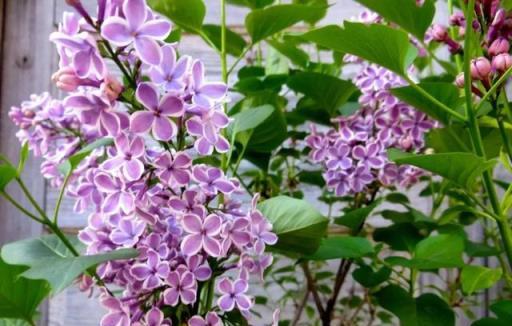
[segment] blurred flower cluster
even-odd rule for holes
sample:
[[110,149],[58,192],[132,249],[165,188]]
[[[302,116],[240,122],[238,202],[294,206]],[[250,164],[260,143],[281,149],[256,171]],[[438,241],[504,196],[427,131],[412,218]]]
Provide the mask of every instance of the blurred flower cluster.
[[[401,77],[384,68],[352,56],[346,56],[345,60],[357,67],[357,72],[352,81],[361,92],[359,99],[360,108],[353,114],[332,119],[337,127],[319,132],[315,126],[311,126],[311,133],[306,139],[306,145],[311,149],[310,158],[313,162],[322,164],[325,168],[324,177],[328,186],[338,196],[350,195],[367,191],[377,183],[386,186],[398,185],[406,187],[417,182],[423,174],[423,170],[407,165],[398,166],[387,159],[387,149],[394,148],[416,153],[424,151],[425,147],[424,135],[431,129],[437,126],[436,122],[423,113],[393,96],[390,89],[408,85]],[[383,23],[381,17],[369,11],[364,11],[359,20],[366,23]]]
[[[254,301],[247,291],[251,274],[261,278],[264,270],[272,263],[272,256],[265,253],[265,246],[277,241],[271,225],[256,207],[258,196],[253,197],[252,206],[245,211],[233,195],[242,193],[237,180],[229,178],[217,167],[194,163],[194,159],[228,151],[230,146],[221,132],[231,122],[222,109],[228,87],[224,84],[206,81],[203,63],[186,56],[178,57],[174,45],[164,41],[170,33],[171,23],[151,11],[144,0],[109,1],[98,0],[97,18],[90,16],[79,1],[68,1],[80,15],[65,12],[62,24],[50,37],[57,47],[60,58],[59,69],[52,78],[59,89],[68,93],[63,100],[53,99],[46,93],[32,98],[11,110],[10,117],[19,127],[18,138],[43,159],[42,172],[55,187],[69,182],[68,194],[76,199],[75,211],[91,211],[88,225],[78,236],[87,246],[87,254],[103,253],[122,248],[136,248],[140,254],[136,259],[108,262],[99,266],[98,273],[104,285],[114,284],[123,290],[121,296],[114,296],[106,289],[102,290],[102,303],[109,311],[100,325],[168,325],[187,322],[191,325],[221,325],[222,313],[237,309],[247,318]],[[94,149],[65,180],[60,168],[63,162],[87,146],[106,139],[113,140]],[[81,285],[84,290],[92,287],[94,281],[85,275]],[[218,294],[218,303],[212,302],[215,290]],[[117,68],[110,69],[112,62]]]

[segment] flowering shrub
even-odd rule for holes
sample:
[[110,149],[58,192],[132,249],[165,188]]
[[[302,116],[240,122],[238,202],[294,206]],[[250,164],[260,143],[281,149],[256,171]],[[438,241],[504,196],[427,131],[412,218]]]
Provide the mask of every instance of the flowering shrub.
[[[367,8],[355,22],[317,27],[329,8],[326,0],[301,0],[279,5],[270,0],[221,0],[221,25],[203,24],[206,8],[202,0],[98,0],[94,10],[87,10],[80,0],[68,0],[75,12],[66,12],[57,30],[49,36],[59,53],[59,70],[51,77],[64,96],[60,101],[43,92],[11,109],[10,118],[20,128],[17,136],[23,145],[18,166],[0,156],[0,194],[30,219],[46,226],[52,234],[8,244],[2,247],[0,263],[0,298],[7,297],[10,305],[0,307],[0,324],[19,319],[33,325],[37,307],[46,296],[60,292],[73,283],[98,298],[105,311],[101,326],[142,325],[357,325],[361,324],[456,325],[471,319],[474,325],[510,325],[511,300],[512,233],[510,227],[512,152],[510,132],[512,117],[505,84],[512,72],[510,51],[511,7],[506,1],[487,0],[448,1],[449,22],[433,23],[436,8],[433,0],[356,0]],[[60,191],[53,214],[49,216],[28,191],[21,175],[29,153],[42,159],[41,174]],[[195,34],[219,54],[222,82],[211,81],[202,62],[182,53],[179,43],[182,31]],[[88,224],[77,236],[65,235],[59,225],[60,206],[65,195],[74,199],[76,212],[88,214]],[[247,6],[246,39],[227,27],[226,5]],[[17,184],[32,207],[23,207],[7,190]],[[485,297],[492,317],[475,316]],[[288,28],[302,21],[306,30],[299,33]],[[470,224],[483,232],[477,236],[469,231]],[[437,275],[433,283],[422,276]],[[327,52],[334,60],[322,60]]]

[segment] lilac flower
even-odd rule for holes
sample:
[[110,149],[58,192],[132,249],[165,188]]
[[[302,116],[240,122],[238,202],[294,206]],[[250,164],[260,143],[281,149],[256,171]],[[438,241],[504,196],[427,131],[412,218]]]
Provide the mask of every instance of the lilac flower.
[[208,264],[201,256],[197,255],[191,255],[193,256],[188,256],[186,259],[186,264],[188,268],[188,269],[195,277],[198,281],[204,281],[209,280],[212,274],[212,271]]
[[183,217],[182,224],[183,228],[189,234],[182,240],[181,249],[184,254],[188,256],[194,255],[201,251],[202,249],[211,256],[216,257],[220,256],[221,252],[221,247],[218,238],[221,228],[222,221],[221,221],[220,217],[214,214],[208,215],[203,221],[199,216],[192,214],[188,214]]
[[193,176],[194,180],[198,182],[203,190],[210,195],[216,195],[219,191],[226,194],[230,193],[235,190],[235,185],[230,181],[226,179],[223,173],[220,169],[213,167],[208,167],[205,165],[198,165],[193,167]]
[[190,157],[186,153],[182,152],[177,153],[173,156],[168,152],[164,152],[155,160],[154,164],[157,169],[156,173],[160,180],[165,184],[171,186],[178,185],[182,186],[188,184],[190,180],[190,169],[192,161]]
[[248,244],[251,240],[251,234],[248,232],[249,220],[242,218],[238,218],[232,221],[227,221],[224,225],[222,229],[222,246],[223,252],[225,256],[233,244],[236,248],[240,248]]
[[157,66],[152,67],[149,73],[152,82],[159,85],[162,85],[166,91],[175,92],[183,91],[186,85],[185,79],[190,63],[190,57],[186,56],[180,57],[178,61],[176,58],[176,53],[174,49],[171,45],[166,45],[162,47],[162,62]]
[[166,280],[169,288],[164,291],[163,296],[165,304],[173,306],[176,306],[180,300],[185,304],[189,304],[193,303],[196,299],[197,284],[193,274],[188,271],[183,269],[179,269],[170,273]]
[[144,323],[142,324],[134,324],[134,326],[171,326],[172,324],[173,323],[169,320],[164,320],[164,314],[160,309],[156,307],[153,307],[145,314],[144,319]]
[[144,165],[141,159],[144,153],[144,142],[142,138],[136,136],[131,139],[124,133],[120,133],[115,139],[117,154],[113,157],[107,160],[100,166],[107,171],[113,171],[121,169],[126,180],[132,181],[140,179],[144,171]]
[[97,126],[104,135],[108,134],[116,137],[119,132],[121,123],[119,113],[115,112],[109,103],[99,96],[93,93],[86,95],[74,95],[70,96],[65,100],[64,104],[66,107],[75,108],[80,110],[80,119],[82,123],[89,125]]
[[351,191],[350,187],[350,178],[348,173],[335,171],[328,171],[326,175],[327,185],[330,189],[334,189],[336,196],[343,196],[347,194]]
[[168,118],[171,117],[179,117],[183,115],[183,103],[178,97],[170,95],[165,95],[159,102],[157,89],[151,83],[141,83],[138,87],[136,93],[137,100],[145,106],[150,111],[138,111],[132,114],[130,123],[131,131],[137,133],[142,133],[152,129],[154,137],[158,140],[168,141],[176,134],[177,130],[176,124]]
[[329,149],[329,158],[327,161],[326,166],[330,169],[337,169],[339,168],[345,170],[349,169],[352,165],[352,159],[348,157],[351,149],[348,145],[341,142],[339,142]]
[[221,100],[226,94],[227,90],[227,86],[223,83],[206,82],[204,79],[204,66],[202,62],[196,59],[192,65],[192,82],[191,86],[192,100],[193,103],[203,107],[210,107],[213,102]]
[[220,318],[215,312],[208,312],[204,318],[200,316],[193,316],[193,317],[189,319],[188,326],[222,326],[223,324]]
[[228,126],[230,120],[227,117],[222,111],[210,110],[209,111],[200,113],[200,116],[194,117],[186,121],[187,129],[190,134],[197,137],[197,139],[194,146],[198,153],[202,155],[210,155],[213,151],[214,147],[219,153],[226,153],[229,149],[229,143],[223,136],[219,134],[219,130],[220,130]]
[[248,285],[247,281],[243,279],[239,279],[232,283],[228,278],[223,278],[218,284],[217,288],[222,295],[218,300],[218,306],[224,311],[229,311],[234,310],[235,306],[239,309],[243,311],[249,310],[252,305],[251,300],[245,293],[246,293],[248,289]]
[[172,27],[168,21],[161,19],[157,19],[147,20],[148,16],[148,9],[145,0],[125,0],[122,7],[125,18],[114,16],[107,18],[102,26],[101,35],[106,39],[118,46],[127,46],[133,43],[134,46],[141,59],[146,63],[154,65],[158,65],[162,59],[162,55],[160,47],[157,41],[163,41],[167,37]]
[[143,233],[146,225],[142,222],[138,222],[133,220],[134,219],[126,218],[120,221],[118,227],[111,232],[110,238],[115,244],[120,245],[126,247],[132,247],[138,242],[139,238]]
[[130,326],[131,322],[130,323],[129,311],[128,307],[124,306],[122,302],[118,299],[114,297],[109,296],[105,296],[101,298],[101,303],[103,307],[107,308],[109,312],[104,316],[100,322],[101,326]]
[[151,251],[148,254],[147,262],[144,264],[141,263],[133,265],[130,270],[131,275],[136,279],[140,281],[144,281],[143,287],[147,289],[152,289],[158,287],[162,282],[169,274],[170,270],[168,263],[160,261],[159,255],[155,252]]
[[373,176],[367,168],[368,167],[362,166],[358,166],[355,170],[352,175],[351,182],[351,186],[354,192],[362,192],[365,186],[369,184],[373,181],[374,177]]
[[196,190],[187,189],[183,194],[181,198],[176,197],[170,198],[169,202],[169,206],[173,209],[185,213],[191,213],[202,216],[204,213],[204,207],[201,205],[204,204],[204,198],[202,198],[201,194]]
[[353,158],[359,160],[359,164],[363,165],[363,166],[377,169],[382,168],[384,164],[384,160],[381,156],[381,149],[378,143],[370,143],[365,147],[361,145],[355,146],[352,150],[352,154]]
[[94,178],[94,182],[100,191],[107,194],[102,206],[102,211],[105,213],[112,213],[122,211],[127,214],[133,211],[134,207],[134,196],[128,191],[126,183],[119,178],[112,177],[105,173],[98,173]]

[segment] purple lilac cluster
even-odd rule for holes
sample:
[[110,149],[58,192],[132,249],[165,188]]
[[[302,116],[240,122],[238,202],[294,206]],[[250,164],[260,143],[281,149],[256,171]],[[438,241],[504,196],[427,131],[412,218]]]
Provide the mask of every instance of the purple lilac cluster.
[[[472,86],[472,90],[475,95],[482,97],[483,93],[481,90],[480,85],[489,90],[493,81],[503,75],[506,71],[512,67],[512,57],[510,54],[510,41],[512,38],[512,14],[503,7],[500,0],[477,0],[474,8],[476,17],[471,24],[473,29],[478,33],[482,35],[483,41],[482,40],[483,55],[472,59],[470,67],[471,71]],[[443,44],[447,46],[451,53],[455,55],[462,54],[462,47],[461,43],[465,33],[466,20],[462,12],[456,12],[449,17],[449,24],[452,29],[452,34],[445,25],[435,24],[429,29],[428,34],[430,39]],[[457,76],[455,83],[460,88],[464,88],[464,74],[462,73]]]
[[[106,1],[98,0],[97,18],[89,15],[79,1],[68,1],[80,15],[65,12],[63,23],[49,38],[56,44],[60,58],[59,70],[52,76],[58,88],[68,93],[63,100],[52,99],[47,93],[32,98],[11,110],[10,116],[20,129],[18,136],[35,154],[43,158],[42,169],[44,176],[57,186],[64,182],[59,165],[82,148],[100,139],[112,139],[111,144],[93,150],[72,173],[67,193],[76,199],[76,211],[91,211],[88,226],[79,233],[79,238],[87,247],[87,254],[103,253],[122,248],[136,248],[140,254],[136,259],[108,262],[99,266],[97,273],[106,285],[115,285],[123,290],[121,295],[115,297],[103,289],[101,303],[109,310],[101,322],[101,326],[166,325],[187,323],[191,326],[208,325],[221,325],[225,313],[237,308],[247,318],[253,303],[248,287],[251,274],[261,278],[265,269],[272,263],[272,255],[265,253],[266,245],[276,244],[277,238],[271,225],[256,207],[258,196],[254,197],[250,208],[246,211],[233,195],[241,192],[238,181],[228,177],[217,167],[194,163],[195,158],[228,151],[229,145],[221,132],[230,122],[222,107],[227,91],[226,84],[206,81],[202,63],[187,56],[178,57],[174,45],[164,43],[171,30],[170,23],[152,11],[143,0]],[[218,300],[212,304],[199,302],[204,291],[216,291]],[[107,61],[114,61],[123,74],[123,83],[108,68]],[[81,285],[83,289],[90,289],[94,280],[84,276]]]
[[[350,195],[367,191],[377,183],[386,186],[398,185],[405,187],[417,182],[424,172],[417,168],[405,165],[399,166],[389,161],[386,154],[388,148],[396,148],[410,152],[419,152],[425,149],[424,134],[436,126],[436,122],[407,104],[400,101],[390,93],[390,89],[406,85],[402,78],[387,69],[348,55],[346,61],[355,64],[359,70],[352,81],[362,93],[359,98],[360,110],[349,116],[340,116],[332,120],[337,126],[321,132],[315,126],[311,126],[311,133],[306,139],[306,145],[311,149],[310,158],[313,162],[322,164],[326,170],[323,175],[328,187],[338,196]],[[366,11],[359,16],[362,22],[382,23],[382,18],[371,12]]]

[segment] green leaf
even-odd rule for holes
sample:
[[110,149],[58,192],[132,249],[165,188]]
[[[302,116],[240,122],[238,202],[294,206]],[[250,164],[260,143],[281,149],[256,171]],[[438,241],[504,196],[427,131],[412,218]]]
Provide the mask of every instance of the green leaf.
[[[23,240],[5,245],[1,251],[1,256],[3,260],[9,264],[27,266],[29,268],[21,274],[23,277],[34,280],[46,280],[51,285],[53,293],[58,293],[67,287],[80,275],[89,268],[103,262],[114,260],[135,258],[139,253],[133,249],[122,249],[103,254],[95,255],[90,255],[75,257],[64,245],[61,240],[54,235],[46,235],[41,237]],[[70,241],[76,245],[80,242],[75,238],[69,238]]]
[[404,289],[396,285],[389,285],[379,291],[375,294],[380,304],[384,309],[388,310],[398,317],[402,326],[440,326],[438,325],[448,326],[455,325],[455,315],[453,311],[444,300],[432,293],[426,293],[415,299],[410,296]]
[[174,22],[177,25],[186,30],[197,34],[201,33],[201,30],[206,12],[206,8],[202,0],[148,0],[148,4],[156,11],[164,15]]
[[337,116],[339,108],[343,105],[356,90],[356,88],[350,81],[346,81],[335,77],[320,73],[310,72],[299,72],[290,77],[287,83],[288,87],[296,92],[301,93],[311,98],[324,110],[328,112],[330,116]]
[[301,67],[306,67],[309,61],[309,56],[306,52],[299,48],[295,46],[292,42],[288,41],[280,41],[268,39],[267,41],[273,48],[286,57],[295,65]]
[[0,326],[31,326],[31,324],[27,321],[20,319],[4,319],[0,318]]
[[400,165],[405,164],[412,165],[434,173],[454,182],[462,187],[471,188],[477,177],[487,170],[492,168],[496,163],[495,159],[487,161],[471,153],[460,152],[450,153],[445,153],[426,155],[419,155],[402,152],[396,149],[391,149],[387,151],[389,159]]
[[364,207],[352,210],[347,212],[342,216],[334,220],[335,224],[342,225],[349,227],[351,230],[355,231],[359,229],[366,219],[371,213],[381,202],[381,200],[377,200],[370,204]]
[[[432,101],[421,93],[415,88],[411,86],[390,89],[392,94],[401,100],[411,105],[417,109],[425,113],[432,118],[447,124],[449,121],[449,115],[443,108]],[[460,105],[459,91],[457,87],[451,83],[439,82],[423,82],[418,84],[418,86],[424,89],[429,94],[440,102],[455,110]]]
[[318,14],[313,17],[309,19],[305,20],[308,24],[313,25],[314,25],[322,19],[324,18],[327,13],[329,6],[328,0],[292,0],[292,3],[296,4],[300,4],[319,7],[323,8],[323,10],[318,12]]
[[305,201],[285,196],[279,196],[264,201],[257,206],[262,213],[273,225],[273,230],[279,238],[278,242],[274,247],[278,250],[296,255],[305,255],[314,253],[317,249],[326,232],[328,219],[323,216],[313,207]]
[[464,249],[464,240],[459,234],[441,234],[439,235],[431,236],[419,242],[416,246],[414,253],[413,263],[416,268],[422,270],[426,270],[442,268],[459,267],[463,266],[464,262],[462,256]]
[[[231,55],[237,57],[241,56],[247,44],[243,37],[228,28],[226,30],[226,52]],[[205,24],[202,29],[207,38],[212,42],[219,51],[221,50],[221,26],[217,25],[209,24]]]
[[374,240],[386,243],[394,250],[401,251],[407,251],[412,252],[414,249],[417,243],[421,241],[424,237],[414,225],[410,223],[400,223],[398,224],[393,224],[389,226],[384,228],[380,228],[376,229],[373,235]]
[[282,4],[266,8],[253,10],[246,16],[245,25],[248,32],[251,37],[253,44],[258,42],[291,26],[301,21],[307,21],[315,18],[326,9],[322,6],[313,6],[293,4]]
[[424,35],[427,29],[431,25],[435,12],[434,2],[430,0],[425,1],[423,5],[418,5],[415,0],[355,0],[376,13],[377,13],[388,21],[393,22],[397,24],[420,40],[424,40]]
[[240,112],[231,117],[234,119],[232,125],[232,129],[231,133],[236,135],[237,133],[247,131],[255,128],[265,121],[274,111],[274,107],[268,104],[257,107],[248,109]]
[[502,276],[502,271],[499,267],[499,269],[488,268],[483,266],[471,265],[467,265],[463,267],[461,274],[461,278],[462,288],[464,292],[470,295],[475,292],[492,287]]
[[262,8],[271,4],[275,1],[273,0],[227,0],[227,3],[238,6],[243,6],[248,7],[252,9],[255,9]]
[[374,252],[372,245],[366,238],[347,236],[334,236],[323,239],[317,251],[311,255],[304,256],[304,259],[311,260],[317,260],[321,261],[333,259],[348,258],[360,258],[368,255]]
[[29,155],[29,149],[28,142],[25,142],[22,147],[20,151],[19,157],[19,161],[17,169],[17,173],[19,176],[23,172],[26,161]]
[[384,282],[389,279],[392,271],[389,267],[383,266],[379,270],[375,271],[370,267],[366,265],[362,265],[352,273],[353,278],[362,285],[367,288],[373,288]]
[[490,310],[499,318],[510,323],[512,323],[512,300],[500,300],[490,306]]
[[313,171],[303,170],[296,176],[299,178],[300,182],[317,186],[321,188],[325,186],[325,181],[322,175],[323,171]]
[[313,42],[319,45],[339,52],[352,54],[382,66],[400,75],[405,76],[407,68],[411,65],[417,54],[417,49],[410,44],[408,36],[405,32],[382,25],[374,24],[353,23],[346,21],[342,27],[331,25],[316,29],[301,35],[300,38]]
[[[50,288],[47,282],[32,280],[19,276],[26,268],[6,264],[1,258],[0,261],[0,318],[19,319],[30,322],[32,321],[39,305],[49,294]],[[24,325],[19,323],[15,324],[11,325]],[[9,325],[6,320],[4,325]]]
[[17,169],[9,163],[5,163],[7,164],[1,164],[0,167],[0,191],[4,191],[8,184],[14,180],[18,175]]
[[62,163],[58,167],[61,173],[65,175],[70,174],[73,170],[77,168],[79,164],[97,148],[103,147],[113,144],[113,138],[101,138],[85,146]]
[[378,291],[375,295],[380,305],[385,309],[391,312],[400,319],[400,325],[406,326],[413,325],[417,325],[416,320],[416,305],[414,299],[402,288],[396,285],[389,285]]
[[470,241],[466,241],[465,246],[465,251],[468,256],[473,257],[486,257],[495,256],[499,254],[500,254],[500,252],[496,247],[492,247],[486,244],[482,243],[477,243]]
[[455,325],[455,314],[446,301],[445,301],[438,296],[434,294],[430,293],[425,293],[420,296],[415,300],[416,304],[417,326],[437,326],[441,325],[446,326],[450,326]]

